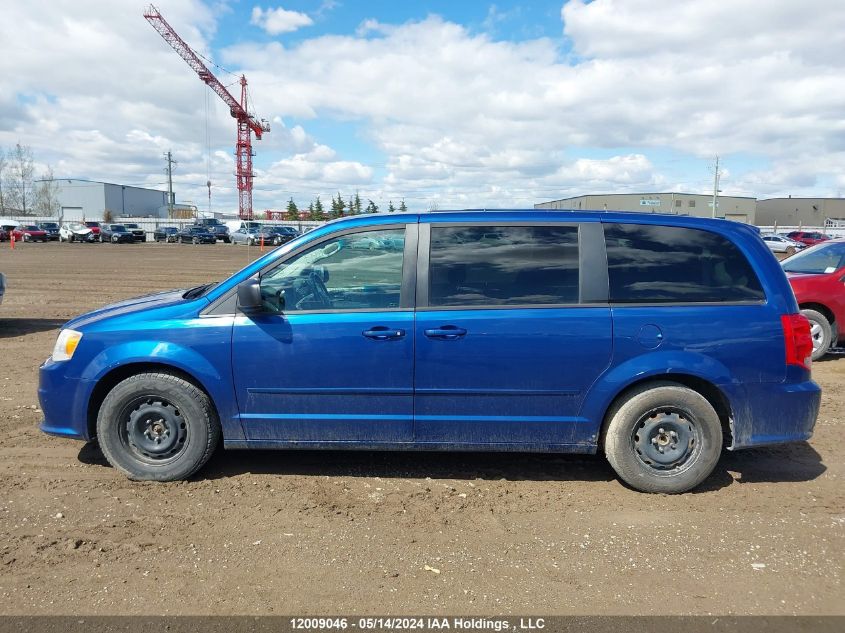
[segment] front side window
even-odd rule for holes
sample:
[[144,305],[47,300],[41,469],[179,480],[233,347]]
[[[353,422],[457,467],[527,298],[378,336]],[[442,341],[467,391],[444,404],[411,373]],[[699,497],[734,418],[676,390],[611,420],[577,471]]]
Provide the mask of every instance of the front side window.
[[578,229],[573,226],[491,226],[445,227],[432,226],[431,233],[429,276],[429,306],[493,306],[570,304],[579,302]]
[[758,278],[743,254],[731,241],[715,233],[691,228],[648,225],[606,224],[604,228],[606,242],[611,303],[662,303],[760,301],[765,297]]
[[400,293],[403,275],[404,229],[385,229],[350,234],[325,241],[300,253],[262,276],[260,282],[261,292],[266,307],[271,311],[291,313],[296,311],[381,310],[400,307]]

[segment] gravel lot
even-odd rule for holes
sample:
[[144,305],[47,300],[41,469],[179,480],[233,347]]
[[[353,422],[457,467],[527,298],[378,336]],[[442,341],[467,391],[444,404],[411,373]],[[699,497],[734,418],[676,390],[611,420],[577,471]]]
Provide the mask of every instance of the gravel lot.
[[816,363],[813,375],[825,391],[815,437],[810,443],[728,454],[700,490],[681,496],[644,495],[621,486],[601,457],[540,455],[274,452],[220,452],[193,481],[169,484],[131,483],[108,466],[96,448],[40,434],[36,392],[37,366],[49,355],[60,323],[74,315],[112,301],[155,290],[192,285],[224,277],[257,255],[257,250],[231,246],[26,244],[12,250],[1,244],[0,269],[8,275],[8,290],[0,311],[0,431],[4,440],[0,449],[0,613],[7,614],[471,614],[845,614],[842,580],[845,545],[844,455],[845,355]]

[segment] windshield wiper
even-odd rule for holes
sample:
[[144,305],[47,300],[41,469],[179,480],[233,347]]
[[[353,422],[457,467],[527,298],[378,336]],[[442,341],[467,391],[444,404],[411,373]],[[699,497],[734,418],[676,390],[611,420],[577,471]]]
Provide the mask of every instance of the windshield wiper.
[[212,282],[195,287],[188,290],[183,294],[183,299],[191,299],[196,298],[203,294],[212,287],[216,285],[216,282]]

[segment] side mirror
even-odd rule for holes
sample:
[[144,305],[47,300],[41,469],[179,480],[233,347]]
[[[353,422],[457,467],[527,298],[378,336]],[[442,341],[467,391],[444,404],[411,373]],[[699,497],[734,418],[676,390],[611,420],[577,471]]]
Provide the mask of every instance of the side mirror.
[[260,286],[258,278],[252,277],[241,283],[237,286],[238,307],[246,314],[256,314],[262,312],[263,308]]

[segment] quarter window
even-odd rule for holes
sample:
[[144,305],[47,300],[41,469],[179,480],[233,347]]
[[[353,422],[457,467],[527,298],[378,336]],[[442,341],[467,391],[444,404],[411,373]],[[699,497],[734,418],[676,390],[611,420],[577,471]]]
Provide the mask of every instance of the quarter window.
[[433,226],[431,230],[429,277],[429,306],[490,306],[566,304],[577,303],[579,298],[578,235],[577,226],[500,226],[444,227]]
[[745,257],[733,243],[718,234],[696,229],[648,225],[606,224],[604,228],[606,241],[611,301],[617,303],[727,302],[764,300],[764,293],[756,275]]
[[265,307],[272,311],[292,312],[310,310],[326,311],[347,310],[380,310],[400,307],[400,292],[403,274],[404,229],[389,229],[349,234],[323,242],[297,255],[261,277],[260,285]]

